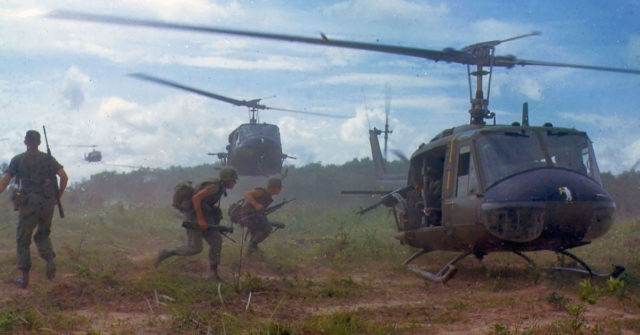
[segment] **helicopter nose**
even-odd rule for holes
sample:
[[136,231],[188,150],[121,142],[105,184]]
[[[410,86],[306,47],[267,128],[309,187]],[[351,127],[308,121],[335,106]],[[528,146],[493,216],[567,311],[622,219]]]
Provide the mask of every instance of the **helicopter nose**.
[[513,242],[529,242],[541,237],[546,241],[558,247],[564,247],[580,245],[604,234],[612,226],[615,202],[599,183],[584,175],[567,170],[554,168],[545,168],[518,174],[505,179],[489,188],[485,194],[482,206],[484,224],[489,232],[502,240]]

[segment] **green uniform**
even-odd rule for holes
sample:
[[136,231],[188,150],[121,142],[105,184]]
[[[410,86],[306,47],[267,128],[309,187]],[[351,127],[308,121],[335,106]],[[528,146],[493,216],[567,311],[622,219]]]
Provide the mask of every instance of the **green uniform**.
[[[203,248],[203,238],[209,245],[209,261],[212,268],[220,263],[220,259],[222,246],[222,238],[220,232],[213,230],[209,230],[203,231],[199,229],[194,229],[186,228],[187,242],[186,244],[169,251],[172,255],[189,256],[197,254],[201,252]],[[200,186],[196,187],[196,193],[205,188],[212,194],[202,201],[202,209],[207,225],[219,225],[222,218],[221,212],[218,205],[222,196],[226,196],[226,190],[223,183],[218,178],[207,182],[206,186]],[[186,221],[197,223],[196,213],[192,211],[184,213]]]
[[[273,229],[272,225],[267,218],[264,212],[255,210],[255,208],[248,202],[246,202],[244,212],[243,219],[240,224],[247,227],[250,235],[250,248],[257,248],[257,245],[269,236]],[[259,195],[254,198],[259,203],[266,209],[273,201],[272,196],[263,188],[257,188],[254,190],[259,192]]]
[[18,269],[25,271],[29,271],[31,267],[30,247],[32,232],[37,228],[36,234],[32,236],[40,257],[48,261],[54,259],[55,255],[50,238],[51,225],[56,199],[54,184],[58,182],[55,173],[63,168],[52,156],[51,158],[46,154],[36,150],[25,152],[14,157],[11,161],[7,172],[19,182],[22,200],[19,206],[19,220],[17,228],[17,245]]

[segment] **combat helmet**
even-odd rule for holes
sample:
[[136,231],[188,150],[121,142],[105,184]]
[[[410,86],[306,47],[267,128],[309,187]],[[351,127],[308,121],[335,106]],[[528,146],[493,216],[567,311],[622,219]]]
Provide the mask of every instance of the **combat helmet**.
[[274,177],[272,177],[268,179],[267,184],[267,188],[274,187],[282,187],[282,181],[280,178]]
[[221,169],[219,175],[219,179],[223,181],[235,181],[238,179],[238,175],[236,170],[232,167],[228,166]]

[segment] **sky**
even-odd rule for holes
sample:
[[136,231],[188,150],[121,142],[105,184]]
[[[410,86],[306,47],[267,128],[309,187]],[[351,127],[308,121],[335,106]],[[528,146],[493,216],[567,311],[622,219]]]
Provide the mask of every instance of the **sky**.
[[[215,163],[216,159],[206,153],[223,151],[230,131],[249,120],[248,109],[131,78],[127,74],[141,72],[241,100],[259,98],[268,106],[342,115],[347,119],[322,118],[269,110],[259,113],[260,121],[280,126],[284,152],[297,158],[286,163],[300,166],[310,163],[337,164],[370,156],[367,129],[384,127],[386,85],[390,86],[390,147],[408,155],[445,128],[469,123],[469,92],[466,66],[403,56],[230,36],[148,29],[56,20],[44,17],[49,11],[61,9],[229,28],[320,37],[439,50],[450,47],[456,49],[479,42],[504,39],[537,30],[543,34],[503,43],[496,48],[496,55],[514,55],[521,59],[640,69],[640,1],[432,1],[386,0],[308,1],[121,0],[99,1],[89,0],[0,0],[0,164],[24,150],[24,132],[46,126],[52,152],[63,165],[73,183],[103,171],[129,171],[125,166],[159,168]],[[600,170],[619,173],[630,169],[640,158],[639,75],[547,67],[494,68],[489,106],[501,125],[521,120],[522,102],[529,102],[531,124],[551,123],[586,131],[593,142]],[[104,154],[102,163],[86,163],[82,156],[92,149],[80,145],[93,145]]]

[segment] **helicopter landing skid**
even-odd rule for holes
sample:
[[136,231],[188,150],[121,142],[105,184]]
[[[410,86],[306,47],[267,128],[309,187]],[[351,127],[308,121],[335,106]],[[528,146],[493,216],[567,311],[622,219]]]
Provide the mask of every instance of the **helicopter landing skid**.
[[625,271],[625,267],[618,265],[613,264],[613,270],[608,273],[601,273],[593,271],[586,263],[578,257],[569,252],[565,250],[557,250],[554,252],[564,255],[568,256],[580,264],[584,269],[577,268],[571,267],[565,267],[555,266],[551,268],[553,270],[574,272],[583,274],[587,274],[591,277],[610,277],[617,278]]
[[454,264],[462,259],[471,254],[471,252],[465,252],[457,256],[449,262],[439,271],[435,273],[409,266],[409,263],[419,257],[433,250],[422,250],[415,253],[403,262],[407,269],[422,278],[436,282],[446,283],[450,279],[456,274],[457,270]]

